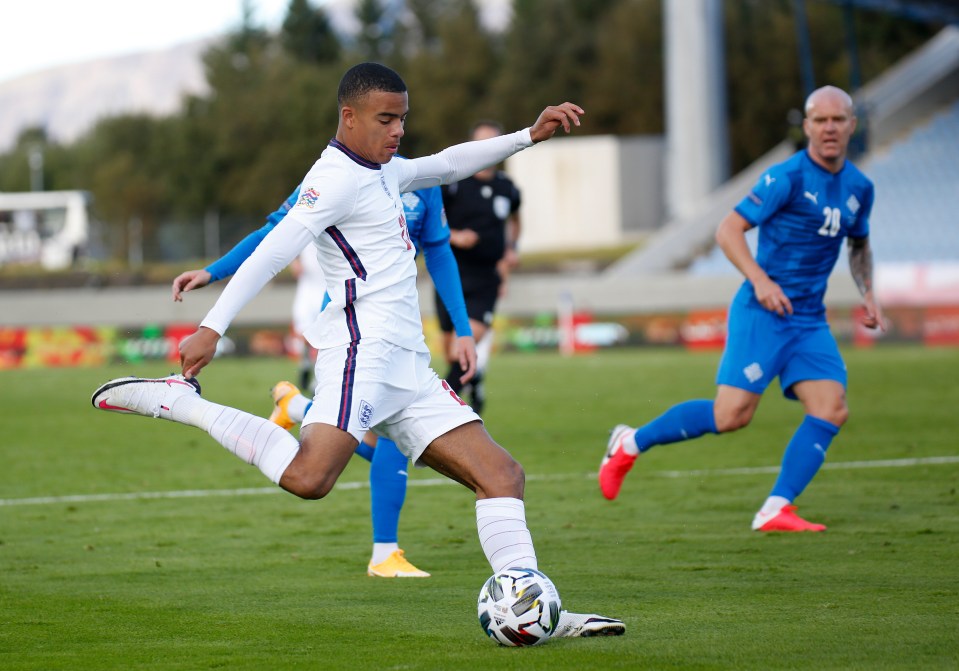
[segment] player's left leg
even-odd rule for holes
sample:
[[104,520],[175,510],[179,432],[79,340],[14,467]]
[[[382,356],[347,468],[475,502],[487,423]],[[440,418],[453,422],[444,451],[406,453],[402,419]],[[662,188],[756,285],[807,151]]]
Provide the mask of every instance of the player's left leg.
[[[493,571],[497,572],[510,568],[538,568],[538,562],[530,533],[526,524],[525,505],[522,499],[525,479],[522,467],[501,447],[494,442],[479,422],[474,422],[456,428],[433,441],[422,455],[422,461],[439,472],[467,486],[477,493],[476,509],[477,527],[481,544]],[[583,637],[625,634],[625,624],[620,620],[596,614],[574,613],[563,609],[554,637]]]
[[380,436],[374,449],[370,472],[371,512],[373,532],[373,549],[367,572],[370,576],[403,578],[410,577],[429,577],[430,574],[417,568],[408,561],[398,543],[398,525],[406,494],[408,475],[408,459],[396,446],[395,442]]
[[813,334],[802,338],[797,344],[797,350],[781,374],[781,381],[787,397],[799,399],[805,408],[805,417],[793,435],[784,453],[779,475],[770,495],[754,519],[752,529],[762,531],[823,531],[826,527],[821,524],[813,524],[796,515],[793,503],[817,474],[826,457],[827,450],[849,415],[845,396],[846,382],[845,367],[834,341],[827,329],[821,329]]
[[[526,521],[524,500],[525,475],[521,465],[489,436],[478,416],[455,395],[442,386],[434,373],[431,380],[425,381],[420,398],[389,426],[389,431],[411,458],[464,485],[476,493],[476,510],[477,528],[482,548],[494,572],[513,567],[538,568],[537,557]],[[563,610],[555,636],[583,636],[616,635],[625,633],[625,626],[621,621],[596,615],[573,614]],[[416,445],[427,445],[419,451]]]

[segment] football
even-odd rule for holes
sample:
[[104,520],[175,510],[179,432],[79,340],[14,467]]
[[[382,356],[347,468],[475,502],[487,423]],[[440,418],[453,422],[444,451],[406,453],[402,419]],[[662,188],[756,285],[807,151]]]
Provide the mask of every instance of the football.
[[555,586],[547,576],[537,570],[522,568],[511,568],[495,574],[487,580],[480,591],[478,599],[478,614],[481,627],[490,638],[502,645],[519,647],[537,645],[548,640],[557,627],[561,609],[561,599]]

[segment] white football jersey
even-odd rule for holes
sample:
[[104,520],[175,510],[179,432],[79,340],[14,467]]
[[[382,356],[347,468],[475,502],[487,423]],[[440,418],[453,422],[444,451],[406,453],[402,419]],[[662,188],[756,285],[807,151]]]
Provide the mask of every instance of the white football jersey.
[[311,169],[303,181],[297,203],[265,238],[238,270],[200,325],[223,335],[241,309],[278,272],[291,262],[312,239],[317,249],[331,302],[304,334],[316,349],[336,347],[365,338],[379,338],[412,351],[428,352],[422,331],[416,287],[415,249],[408,234],[400,193],[457,181],[498,162],[533,144],[529,128],[504,136],[460,144],[433,155],[409,160],[394,160],[382,165],[367,161],[334,139]]
[[400,192],[400,179],[407,180],[401,167],[404,161],[391,161],[382,165],[367,161],[334,140],[305,177],[298,201],[286,216],[302,224],[315,236],[331,302],[304,334],[313,347],[320,349],[338,346],[364,338],[380,338],[411,350],[428,352],[423,335],[416,281],[415,249],[408,234]]

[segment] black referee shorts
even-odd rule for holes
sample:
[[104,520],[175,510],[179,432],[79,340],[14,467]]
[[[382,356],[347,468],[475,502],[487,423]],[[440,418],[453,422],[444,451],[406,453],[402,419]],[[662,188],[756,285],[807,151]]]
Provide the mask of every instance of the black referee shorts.
[[[474,286],[464,287],[464,296],[468,317],[473,320],[483,323],[488,326],[492,325],[495,307],[498,298],[500,281],[493,283],[485,283]],[[450,316],[438,294],[434,292],[436,311],[440,327],[443,332],[451,333],[455,330]]]

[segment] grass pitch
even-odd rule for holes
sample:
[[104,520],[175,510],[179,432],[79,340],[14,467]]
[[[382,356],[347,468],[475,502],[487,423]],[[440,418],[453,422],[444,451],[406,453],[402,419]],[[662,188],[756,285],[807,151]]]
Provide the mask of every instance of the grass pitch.
[[[594,479],[609,428],[618,422],[641,423],[685,398],[712,396],[717,355],[664,350],[616,351],[564,360],[553,354],[500,355],[489,373],[488,429],[527,467],[527,515],[542,569],[554,580],[567,608],[619,616],[629,627],[624,638],[555,640],[533,649],[501,649],[483,636],[476,619],[475,597],[490,572],[476,537],[472,494],[429,471],[413,470],[399,537],[412,562],[434,574],[427,580],[379,580],[364,575],[371,543],[366,462],[354,460],[329,498],[310,503],[285,494],[196,429],[148,419],[95,412],[87,399],[99,382],[128,373],[147,376],[169,373],[169,366],[0,372],[0,669],[618,669],[955,669],[959,664],[959,451],[956,444],[959,350],[881,347],[849,351],[851,420],[832,444],[825,468],[799,501],[802,515],[830,526],[825,534],[761,535],[748,530],[752,514],[769,491],[785,444],[801,417],[801,408],[770,389],[752,425],[739,433],[656,448],[639,461],[616,502],[603,500]],[[205,397],[266,415],[271,383],[294,372],[287,360],[221,360],[202,373]]]

